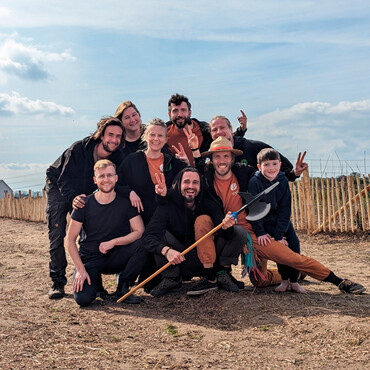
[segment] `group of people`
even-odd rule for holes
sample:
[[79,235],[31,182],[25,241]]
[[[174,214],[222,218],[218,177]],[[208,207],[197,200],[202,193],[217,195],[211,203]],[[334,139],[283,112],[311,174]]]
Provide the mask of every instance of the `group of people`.
[[[307,293],[297,280],[303,274],[336,285],[344,293],[361,293],[366,289],[360,284],[339,277],[318,261],[300,254],[299,240],[290,221],[291,199],[288,181],[294,181],[308,167],[300,153],[294,168],[289,160],[265,143],[246,139],[247,118],[243,111],[238,119],[240,125],[234,133],[230,122],[225,116],[216,116],[208,123],[191,117],[191,105],[187,97],[175,93],[168,101],[169,122],[156,118],[143,126],[139,109],[129,100],[119,105],[114,115],[101,119],[92,135],[73,144],[48,168],[46,185],[47,201],[47,216],[50,244],[50,274],[53,284],[49,292],[49,299],[62,298],[67,281],[66,274],[67,263],[64,242],[75,266],[72,285],[74,298],[80,306],[88,306],[98,297],[104,297],[107,293],[102,284],[102,274],[117,274],[116,297],[124,296],[136,281],[142,281],[169,262],[170,266],[144,286],[145,291],[158,298],[181,287],[183,282],[199,276],[187,293],[190,297],[220,289],[235,293],[244,288],[244,283],[233,276],[232,265],[237,265],[241,255],[246,265],[250,280],[257,287],[276,285],[279,292],[290,290]],[[254,217],[245,210],[236,216],[232,213],[244,206],[243,193],[257,194],[276,183],[276,187],[263,198],[270,208],[264,215]],[[222,225],[218,231],[202,241],[186,255],[180,253],[218,225]],[[140,296],[131,294],[123,302],[136,304],[143,300]],[[278,269],[267,269],[267,260],[276,261]],[[66,235],[66,215],[71,213],[71,220]]]

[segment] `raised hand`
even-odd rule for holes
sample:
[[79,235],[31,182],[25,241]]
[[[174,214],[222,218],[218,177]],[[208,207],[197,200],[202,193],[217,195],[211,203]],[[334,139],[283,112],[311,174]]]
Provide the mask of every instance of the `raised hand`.
[[308,169],[308,165],[304,160],[306,154],[306,150],[301,157],[301,152],[299,152],[297,160],[295,166],[294,170],[294,174],[298,177],[307,169]]
[[188,144],[191,150],[198,149],[199,149],[199,141],[197,135],[196,135],[193,133],[191,128],[188,125],[183,128],[183,131],[188,140]]
[[247,126],[247,117],[243,111],[241,109],[240,111],[242,115],[242,116],[237,117],[238,120],[240,124],[241,129],[244,131],[246,130]]
[[179,148],[178,148],[174,145],[172,145],[172,147],[176,153],[175,156],[177,158],[184,161],[187,165],[190,165],[190,162],[182,145],[180,144],[182,143],[178,143]]
[[163,173],[159,173],[161,174],[159,176],[156,172],[155,175],[155,176],[157,184],[155,186],[155,190],[156,194],[161,195],[159,196],[165,197],[167,193],[167,189],[165,179],[165,177]]

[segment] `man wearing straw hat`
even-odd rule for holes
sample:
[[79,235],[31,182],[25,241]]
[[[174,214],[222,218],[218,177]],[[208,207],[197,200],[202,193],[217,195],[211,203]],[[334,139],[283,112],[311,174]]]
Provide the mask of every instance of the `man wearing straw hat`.
[[[239,192],[247,192],[249,181],[254,171],[244,164],[234,163],[236,155],[240,154],[225,137],[221,136],[212,142],[209,151],[202,153],[202,157],[209,157],[211,161],[205,170],[205,179],[207,184],[205,206],[212,207],[210,211],[217,224],[228,212],[237,210],[244,204]],[[250,241],[253,246],[253,253],[259,258],[264,258],[297,269],[318,280],[332,283],[345,293],[362,293],[366,289],[361,285],[338,277],[326,267],[314,259],[295,253],[286,246],[272,239],[267,245],[260,245],[250,223],[246,218],[246,214],[242,211],[237,218],[237,228],[244,230],[244,244]],[[219,257],[210,243],[200,243],[197,248],[199,258],[205,268],[214,269]],[[214,224],[210,217],[203,215],[197,219],[195,227],[197,240],[213,228]],[[207,283],[202,281],[198,284],[203,284],[203,288]],[[195,286],[194,291],[202,290]],[[236,283],[234,289],[236,292],[238,287]],[[208,283],[212,284],[212,280],[208,279]],[[235,262],[230,259],[230,264]]]

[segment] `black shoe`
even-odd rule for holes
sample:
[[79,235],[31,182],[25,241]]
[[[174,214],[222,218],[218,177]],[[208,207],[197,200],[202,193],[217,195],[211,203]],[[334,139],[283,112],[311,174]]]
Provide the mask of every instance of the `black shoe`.
[[[115,295],[117,298],[118,299],[122,297],[129,292],[129,284],[127,283],[123,283],[118,285]],[[141,297],[133,294],[132,294],[123,300],[124,303],[129,304],[139,304],[144,301],[143,300]]]
[[299,280],[301,281],[304,280],[307,275],[307,274],[303,272],[299,272],[298,279]]
[[150,294],[155,297],[161,297],[165,295],[171,290],[178,290],[181,288],[182,284],[182,280],[180,279],[176,280],[171,278],[164,278],[155,288],[151,290]]
[[208,281],[208,279],[203,277],[203,278],[198,281],[188,292],[187,290],[187,295],[192,296],[196,296],[204,294],[210,291],[217,290],[218,290],[217,282],[213,283]]
[[65,293],[64,288],[64,283],[60,282],[54,282],[51,288],[48,293],[49,299],[58,299],[63,298]]
[[244,282],[236,280],[230,271],[229,273],[228,271],[229,276],[230,276],[232,281],[238,288],[240,290],[244,289],[245,284],[244,283]]
[[108,291],[103,288],[99,288],[98,286],[98,292],[97,290],[96,298],[101,298],[99,299],[105,300],[108,294]]
[[231,292],[238,292],[239,290],[238,286],[235,284],[231,278],[231,276],[225,271],[223,271],[219,274],[217,274],[217,284],[219,288],[220,289]]
[[366,288],[359,284],[351,281],[352,280],[346,279],[344,279],[338,286],[339,290],[344,293],[357,294],[364,292],[366,289]]

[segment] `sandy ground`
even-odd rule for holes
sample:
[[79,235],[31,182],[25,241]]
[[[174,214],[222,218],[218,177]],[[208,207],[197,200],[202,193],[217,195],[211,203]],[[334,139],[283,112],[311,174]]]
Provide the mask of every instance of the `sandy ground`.
[[[310,294],[276,293],[273,288],[255,289],[246,278],[246,288],[239,293],[213,292],[199,298],[188,298],[185,293],[190,284],[185,284],[183,292],[157,299],[139,290],[146,301],[140,305],[117,304],[112,298],[95,302],[90,308],[80,309],[71,296],[72,266],[68,266],[67,297],[60,300],[49,300],[47,295],[50,285],[48,274],[48,249],[47,226],[43,224],[0,219],[0,369],[36,368],[159,369],[277,369],[283,368],[326,369],[338,368],[366,369],[370,360],[369,312],[370,302],[368,293],[356,296],[341,294],[335,286],[308,278],[302,283]],[[302,254],[307,254],[325,264],[341,277],[349,277],[369,288],[370,234],[332,236],[320,235],[312,237],[301,234]],[[111,293],[115,290],[114,276],[104,276],[104,284]],[[235,269],[234,275],[239,278],[239,270]]]

